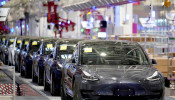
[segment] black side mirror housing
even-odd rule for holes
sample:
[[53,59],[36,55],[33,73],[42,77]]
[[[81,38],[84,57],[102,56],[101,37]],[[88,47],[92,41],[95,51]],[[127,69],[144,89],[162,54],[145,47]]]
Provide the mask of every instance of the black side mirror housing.
[[40,51],[37,51],[37,54],[40,54]]
[[25,49],[24,47],[24,51],[27,51],[26,47]]
[[72,62],[73,63],[75,63],[75,59],[73,57]]
[[152,59],[152,63],[153,65],[157,65],[157,61],[154,59]]
[[53,54],[50,54],[50,58],[53,58]]

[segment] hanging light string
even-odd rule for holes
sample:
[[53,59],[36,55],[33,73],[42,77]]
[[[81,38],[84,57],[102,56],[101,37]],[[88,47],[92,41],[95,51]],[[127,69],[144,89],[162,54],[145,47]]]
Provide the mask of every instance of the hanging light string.
[[152,0],[151,0],[149,8],[150,8],[150,12],[148,18],[147,23],[151,20],[152,12]]

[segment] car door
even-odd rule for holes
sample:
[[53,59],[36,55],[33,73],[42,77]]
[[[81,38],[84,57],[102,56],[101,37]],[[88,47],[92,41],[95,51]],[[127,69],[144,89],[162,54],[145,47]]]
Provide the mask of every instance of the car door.
[[47,68],[48,75],[47,73],[48,77],[49,83],[51,80],[51,76],[52,66],[54,62],[53,56],[52,58],[49,56],[50,57],[48,63],[48,70]]
[[45,60],[44,66],[45,68],[46,75],[46,79],[49,79],[50,74],[49,70],[50,72],[49,68],[50,58],[49,60],[49,55],[48,55]]
[[15,51],[14,59],[15,61],[15,66],[17,66],[18,57],[18,53],[19,54],[21,49],[20,46],[20,44]]
[[40,59],[40,57],[42,53],[42,49],[43,43],[42,43],[38,51],[38,52],[35,53],[34,56],[33,62],[34,66],[34,73],[35,71],[38,75],[37,71],[38,73],[38,63]]
[[16,45],[16,50],[14,51],[14,55],[15,67],[17,63],[17,57],[19,53],[21,48],[20,46],[21,42],[22,43],[21,39],[17,39],[16,43],[20,45],[18,45]]
[[27,47],[22,51],[21,58],[21,68],[24,70],[25,63],[27,54]]
[[[73,87],[73,78],[77,70],[77,68],[79,57],[79,52],[78,48],[79,50],[78,46],[77,46],[73,54],[72,58],[69,62],[69,63],[66,64],[64,68],[63,67],[64,73],[63,78],[65,79],[63,79],[65,86],[64,84],[65,88],[69,91],[65,91],[72,96],[73,96],[72,85]],[[73,61],[74,58],[75,61]]]
[[[49,56],[48,54],[45,60],[45,64],[44,65],[46,73],[46,77],[49,81],[50,83],[50,77],[51,73],[49,72],[51,72],[51,68],[53,64],[56,53],[56,48],[57,48],[55,44],[54,50]],[[51,56],[52,56],[52,57],[51,58]]]

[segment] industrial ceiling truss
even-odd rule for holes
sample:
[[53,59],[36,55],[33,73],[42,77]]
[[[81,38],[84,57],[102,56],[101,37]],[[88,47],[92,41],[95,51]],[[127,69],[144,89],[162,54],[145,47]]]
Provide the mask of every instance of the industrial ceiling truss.
[[131,3],[142,1],[146,1],[144,0],[72,0],[74,1],[70,0],[65,0],[63,8],[63,10],[68,11],[72,11],[72,10],[76,11],[81,10],[85,10],[95,8],[99,8],[107,6],[113,6],[126,4]]

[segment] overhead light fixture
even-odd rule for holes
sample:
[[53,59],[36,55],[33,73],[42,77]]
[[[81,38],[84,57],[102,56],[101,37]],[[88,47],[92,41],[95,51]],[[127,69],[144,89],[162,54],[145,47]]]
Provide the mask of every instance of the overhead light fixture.
[[12,27],[11,30],[12,34],[14,31],[14,29]]
[[89,10],[88,14],[90,15],[91,13]]
[[156,12],[154,11],[152,11],[152,17],[155,18],[156,14]]

